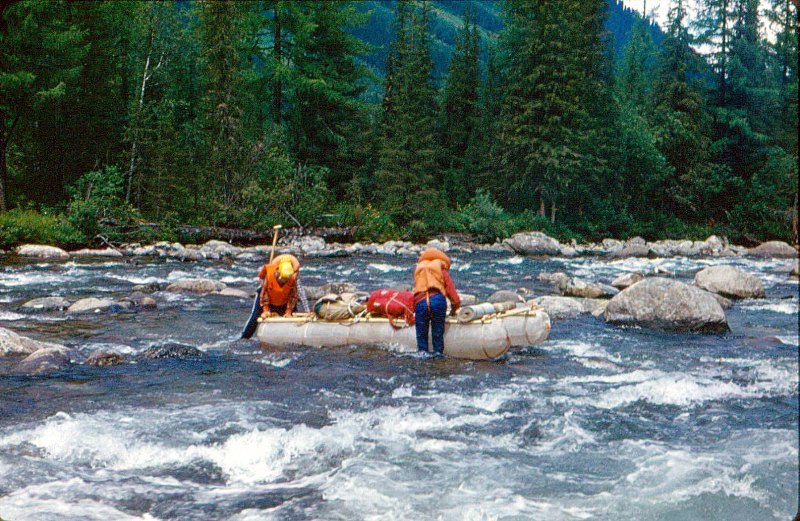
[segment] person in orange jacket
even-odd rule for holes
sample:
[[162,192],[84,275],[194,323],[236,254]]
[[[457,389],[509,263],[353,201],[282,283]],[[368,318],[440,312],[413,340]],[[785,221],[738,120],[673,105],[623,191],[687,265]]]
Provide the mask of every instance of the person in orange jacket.
[[414,285],[415,321],[418,351],[428,353],[428,333],[430,329],[433,348],[435,356],[443,356],[444,346],[444,330],[447,304],[446,297],[450,299],[451,305],[451,313],[454,315],[460,306],[460,299],[449,273],[451,263],[449,257],[443,252],[435,248],[429,248],[421,253],[414,274]]
[[266,318],[275,314],[287,317],[291,316],[297,305],[299,297],[297,277],[300,267],[298,259],[292,255],[282,254],[274,258],[271,263],[263,265],[259,272],[258,276],[261,281],[260,302],[262,311],[261,316]]

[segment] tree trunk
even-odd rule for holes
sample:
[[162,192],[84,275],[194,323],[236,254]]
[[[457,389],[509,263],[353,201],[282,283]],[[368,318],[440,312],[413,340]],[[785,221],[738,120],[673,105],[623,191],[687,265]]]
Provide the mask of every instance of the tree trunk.
[[798,192],[795,192],[793,205],[792,212],[792,234],[793,242],[796,246],[799,242],[798,217]]
[[728,31],[727,27],[728,23],[728,1],[725,0],[722,5],[722,11],[721,15],[722,19],[722,34],[721,53],[720,76],[719,80],[720,84],[720,106],[725,106],[727,98],[726,93],[727,88],[726,85],[727,81],[726,77],[727,61],[727,41]]
[[555,223],[556,219],[556,210],[557,210],[555,201],[551,202],[551,223]]
[[134,128],[129,167],[126,177],[126,203],[130,204],[131,198],[131,190],[133,179],[135,172],[139,127],[146,89],[153,48],[154,30],[153,24],[150,26],[149,37],[148,50],[143,69],[142,78],[137,106],[135,111],[133,120]]
[[546,211],[545,202],[543,198],[540,198],[540,203],[539,212],[538,212],[540,216],[545,217],[546,215]]
[[[281,21],[280,14],[282,7],[282,2],[278,1],[275,5],[274,10],[274,41],[273,54],[277,63],[282,63],[282,44]],[[282,85],[279,76],[275,75],[273,79],[273,94],[272,113],[274,124],[279,125],[281,121]]]
[[3,133],[3,129],[0,129],[0,211],[4,211],[8,210],[8,205],[7,198],[8,200],[7,169],[7,141]]

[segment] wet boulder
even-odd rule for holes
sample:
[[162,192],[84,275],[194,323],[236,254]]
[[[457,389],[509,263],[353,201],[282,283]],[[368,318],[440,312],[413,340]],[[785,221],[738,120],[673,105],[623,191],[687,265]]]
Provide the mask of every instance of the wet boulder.
[[564,285],[569,282],[570,278],[566,273],[560,272],[551,273],[547,272],[542,272],[537,275],[538,281],[558,286]]
[[20,335],[13,331],[4,328],[0,328],[0,356],[24,354],[30,354],[38,350],[45,349],[66,349],[58,344],[34,340]]
[[193,262],[202,261],[207,258],[206,254],[202,251],[198,249],[194,248],[184,248],[176,252],[171,256],[183,262]]
[[564,319],[577,317],[579,315],[586,312],[582,299],[577,298],[553,296],[543,296],[533,299],[533,302],[544,309],[551,319]]
[[55,296],[49,296],[30,300],[21,305],[21,309],[28,311],[60,311],[68,308],[71,304],[68,300],[63,297]]
[[695,285],[707,291],[731,298],[744,298],[765,297],[765,292],[761,280],[757,277],[732,266],[724,265],[719,266],[711,266],[704,269],[697,273],[694,280]]
[[450,248],[450,243],[447,241],[443,241],[436,239],[432,239],[427,242],[426,248],[435,248],[440,250],[443,252],[447,252]]
[[17,248],[17,255],[24,257],[29,257],[43,259],[64,260],[69,259],[69,254],[64,250],[60,248],[52,246],[42,245],[26,244]]
[[152,310],[157,308],[157,302],[153,298],[146,294],[142,292],[135,291],[121,300],[124,302],[129,302],[136,308],[141,309]]
[[800,262],[795,262],[789,275],[790,279],[797,280],[800,278]]
[[102,367],[118,365],[126,361],[126,357],[117,351],[109,350],[107,351],[98,351],[91,354],[86,360],[86,364],[91,366]]
[[123,253],[118,250],[111,248],[105,248],[103,249],[82,249],[71,252],[70,251],[70,255],[74,257],[94,257],[115,258],[119,258],[123,257]]
[[798,251],[793,246],[781,241],[769,241],[763,243],[758,246],[747,251],[746,255],[751,257],[770,258],[798,258]]
[[132,291],[137,292],[147,293],[151,293],[163,290],[165,286],[158,282],[150,282],[150,283],[135,285],[132,287]]
[[202,357],[204,353],[194,346],[171,342],[160,345],[151,347],[140,354],[141,358],[148,359],[155,359],[176,358],[181,359]]
[[567,245],[562,245],[561,248],[560,256],[567,258],[573,258],[579,255],[578,251],[575,247]]
[[585,298],[611,298],[619,292],[616,288],[605,284],[590,282],[576,278],[572,278],[557,286],[562,295]]
[[16,374],[35,375],[41,375],[56,372],[64,369],[70,365],[70,361],[67,349],[62,346],[55,346],[36,350],[18,363],[12,368],[12,372]]
[[650,249],[648,245],[636,242],[627,244],[625,247],[619,250],[612,252],[609,257],[612,259],[622,259],[634,257],[641,258],[648,257],[650,253]]
[[621,290],[626,288],[642,280],[645,277],[641,274],[636,272],[630,272],[628,273],[624,273],[620,275],[612,281],[611,286]]
[[555,239],[541,232],[534,231],[532,232],[522,232],[514,234],[503,242],[511,248],[514,252],[522,255],[539,256],[556,256],[561,254],[561,244]]
[[84,313],[117,312],[124,311],[130,308],[130,303],[124,302],[118,302],[110,299],[91,297],[80,299],[71,305],[66,312],[75,314]]
[[656,257],[665,258],[677,256],[690,257],[698,256],[698,251],[694,242],[689,240],[663,240],[650,243],[649,248],[652,254],[656,256]]
[[603,239],[601,243],[603,251],[607,253],[612,253],[621,250],[625,247],[624,243],[616,239],[607,238]]
[[196,279],[187,278],[177,280],[167,286],[166,291],[173,292],[183,292],[203,294],[218,292],[224,289],[227,286],[223,283],[209,279]]
[[220,295],[227,296],[244,299],[250,299],[253,295],[244,290],[233,288],[228,288],[226,287],[219,292]]
[[525,288],[520,288],[516,291],[504,290],[499,290],[495,292],[486,299],[487,302],[492,303],[517,302],[525,302],[525,296],[530,292]]
[[605,320],[612,324],[639,326],[670,331],[727,331],[728,327],[724,311],[715,298],[702,289],[673,280],[661,278],[647,278],[622,291],[609,302],[604,313]]

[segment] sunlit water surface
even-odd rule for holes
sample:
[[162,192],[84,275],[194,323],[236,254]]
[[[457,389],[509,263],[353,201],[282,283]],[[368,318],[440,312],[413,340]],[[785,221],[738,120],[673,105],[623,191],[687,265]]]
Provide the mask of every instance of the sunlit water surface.
[[[486,297],[495,290],[526,286],[541,294],[548,289],[534,281],[537,272],[559,270],[606,283],[624,271],[668,269],[687,282],[703,266],[728,262],[762,277],[768,298],[741,301],[727,312],[732,331],[723,335],[670,334],[610,326],[590,316],[554,323],[550,340],[535,347],[516,349],[502,362],[429,361],[378,347],[368,348],[259,350],[257,342],[236,340],[251,303],[231,297],[156,293],[160,311],[69,318],[64,313],[26,314],[17,306],[30,298],[49,295],[124,297],[135,284],[205,276],[245,289],[253,289],[257,263],[211,263],[82,261],[32,264],[6,260],[0,270],[0,326],[74,347],[75,365],[48,378],[6,375],[13,361],[0,359],[0,517],[6,520],[415,519],[529,519],[788,520],[796,513],[798,492],[798,285],[786,279],[788,261],[645,259],[610,262],[594,258],[537,260],[502,254],[456,254],[452,276],[460,290]],[[302,276],[306,284],[349,280],[365,290],[409,282],[413,258],[377,257],[305,260]],[[81,363],[92,351],[112,348],[131,356],[167,341],[197,346],[206,354],[198,360],[146,360],[101,369]]]

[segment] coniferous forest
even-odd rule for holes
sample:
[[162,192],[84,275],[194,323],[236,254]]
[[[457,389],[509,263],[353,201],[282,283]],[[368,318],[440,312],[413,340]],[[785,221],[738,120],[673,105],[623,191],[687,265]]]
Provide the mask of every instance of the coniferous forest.
[[[631,24],[623,47],[609,28],[609,0],[413,1],[356,2],[311,0],[128,2],[69,2],[65,0],[21,0],[3,5],[0,15],[0,247],[26,241],[77,244],[92,242],[99,234],[117,241],[166,237],[180,224],[268,230],[276,222],[306,226],[353,226],[358,239],[421,239],[445,232],[463,232],[488,242],[521,230],[542,230],[558,237],[590,240],[604,237],[703,238],[714,232],[745,243],[773,238],[797,242],[797,51],[797,6],[790,0],[698,0],[689,10],[685,0],[670,0],[669,21],[656,31],[651,20],[639,17]],[[452,44],[443,54],[440,35],[443,19],[455,31]],[[385,45],[369,44],[366,34],[386,34]],[[489,13],[500,14],[502,24],[477,23]]]

